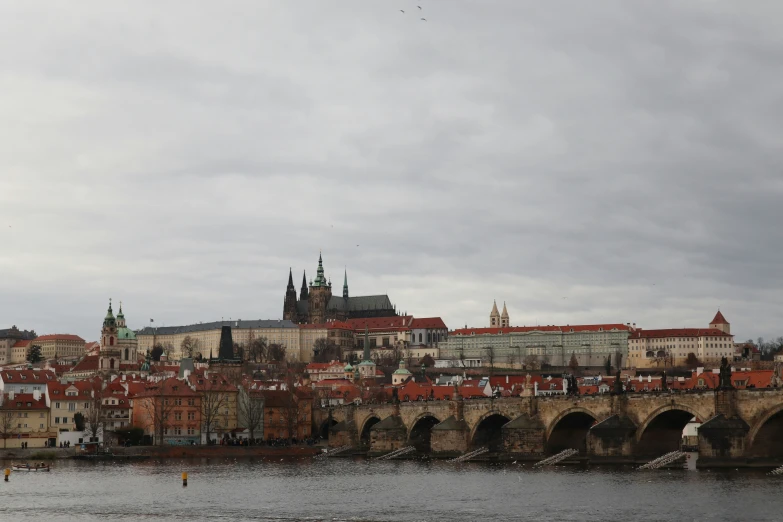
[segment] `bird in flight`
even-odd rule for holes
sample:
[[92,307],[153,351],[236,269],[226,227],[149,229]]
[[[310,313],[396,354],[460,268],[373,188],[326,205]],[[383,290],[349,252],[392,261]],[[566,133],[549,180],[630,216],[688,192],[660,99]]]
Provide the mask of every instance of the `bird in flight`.
[[426,22],[427,21],[426,18],[421,18],[421,20]]
[[401,9],[400,12],[404,14],[405,12],[405,11]]
[[422,7],[421,6],[417,6],[419,10],[420,9],[421,11]]

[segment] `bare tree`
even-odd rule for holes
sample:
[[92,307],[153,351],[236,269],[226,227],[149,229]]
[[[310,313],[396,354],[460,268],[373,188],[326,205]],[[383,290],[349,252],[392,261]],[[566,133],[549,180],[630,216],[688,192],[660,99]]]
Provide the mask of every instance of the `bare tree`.
[[266,337],[260,337],[252,340],[249,344],[247,352],[248,358],[253,360],[254,363],[262,362],[266,356],[267,352],[267,348],[268,342]]
[[576,374],[578,370],[579,366],[578,360],[573,351],[568,365],[573,375],[577,375]]
[[530,354],[525,357],[524,364],[526,369],[535,370],[539,369],[539,360],[537,354]]
[[183,340],[180,347],[182,356],[190,358],[194,357],[194,355],[198,353],[200,344],[199,340],[192,337],[188,335]]
[[138,406],[146,415],[146,424],[145,428],[152,428],[155,445],[163,445],[164,436],[167,432],[171,424],[171,413],[175,406],[173,398],[168,396],[166,389],[166,384],[168,379],[151,385],[134,400],[134,407]]
[[622,368],[623,354],[623,353],[618,350],[615,354],[615,366],[616,370],[620,370]]
[[481,349],[486,353],[485,360],[489,367],[489,372],[491,378],[494,372],[494,368],[496,360],[496,349],[492,346],[488,346]]
[[96,442],[99,437],[103,435],[104,429],[103,406],[103,397],[102,382],[96,378],[92,383],[91,396],[88,402],[88,407],[84,416],[85,427],[84,431]]
[[224,380],[222,376],[216,374],[204,375],[203,384],[197,384],[197,389],[201,394],[201,412],[202,431],[206,436],[207,444],[211,439],[209,435],[220,428],[221,410],[225,410],[229,405],[230,396],[228,388],[229,386],[228,382]]
[[267,362],[281,362],[285,361],[286,355],[286,346],[281,344],[273,343],[268,345],[267,350]]
[[333,360],[341,361],[343,357],[342,348],[329,339],[325,337],[315,340],[313,348],[313,362],[329,362]]
[[7,408],[7,404],[0,408],[0,435],[3,440],[3,447],[6,448],[7,439],[11,438],[17,434],[18,418],[17,420],[16,412]]
[[245,391],[244,387],[240,387],[238,398],[239,415],[241,416],[241,423],[249,431],[249,437],[251,441],[255,441],[255,433],[263,428],[264,416],[264,398],[259,392],[249,388]]
[[655,362],[657,367],[663,363],[664,369],[673,364],[673,355],[669,347],[661,350],[656,351]]

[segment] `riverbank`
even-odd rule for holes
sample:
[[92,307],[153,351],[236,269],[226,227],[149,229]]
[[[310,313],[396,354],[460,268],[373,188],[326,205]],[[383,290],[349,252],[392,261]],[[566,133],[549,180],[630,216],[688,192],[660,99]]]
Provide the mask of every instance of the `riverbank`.
[[[241,459],[295,459],[312,457],[322,452],[319,447],[303,446],[280,447],[258,446],[137,446],[133,447],[114,447],[109,449],[110,453],[120,458],[180,459],[186,458],[203,459],[222,459],[226,458]],[[82,454],[77,448],[55,448],[21,449],[15,448],[0,451],[0,461],[52,460],[73,458]]]

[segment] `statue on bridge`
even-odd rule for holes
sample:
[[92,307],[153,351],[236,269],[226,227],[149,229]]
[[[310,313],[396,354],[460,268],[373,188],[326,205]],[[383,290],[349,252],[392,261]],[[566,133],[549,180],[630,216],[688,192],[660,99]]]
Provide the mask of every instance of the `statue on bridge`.
[[615,376],[615,381],[614,379],[612,394],[615,395],[622,395],[624,392],[624,390],[621,378],[621,373],[619,369],[618,369]]
[[719,389],[732,389],[734,388],[731,381],[731,368],[728,361],[726,357],[722,357],[721,364],[719,372]]
[[566,377],[567,383],[567,396],[575,396],[575,397],[580,395],[580,393],[576,377],[573,375],[569,375],[571,376]]

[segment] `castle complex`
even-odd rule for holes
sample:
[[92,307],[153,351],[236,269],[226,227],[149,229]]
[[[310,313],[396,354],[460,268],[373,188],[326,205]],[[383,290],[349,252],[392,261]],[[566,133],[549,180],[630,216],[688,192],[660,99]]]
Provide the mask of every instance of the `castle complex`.
[[304,273],[301,290],[298,298],[293,282],[292,271],[289,271],[289,278],[284,302],[283,319],[302,324],[321,324],[331,321],[341,321],[358,318],[389,317],[397,315],[396,307],[390,302],[388,295],[378,295],[350,297],[349,292],[346,272],[341,296],[332,294],[332,282],[325,277],[321,254],[319,257],[316,279],[308,284]]

